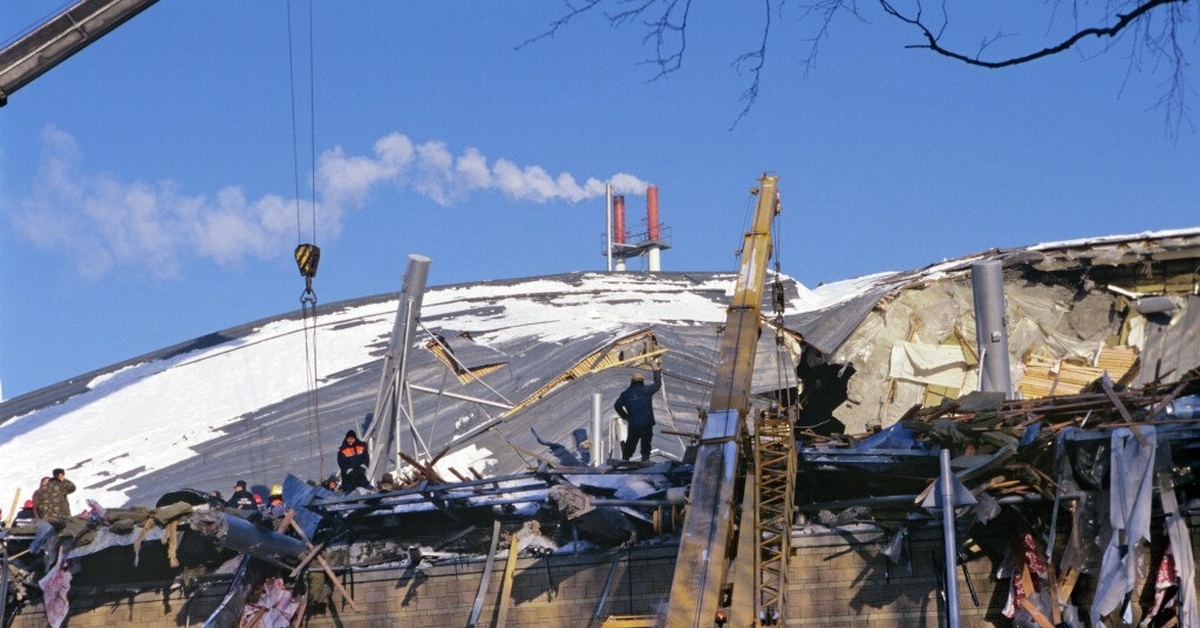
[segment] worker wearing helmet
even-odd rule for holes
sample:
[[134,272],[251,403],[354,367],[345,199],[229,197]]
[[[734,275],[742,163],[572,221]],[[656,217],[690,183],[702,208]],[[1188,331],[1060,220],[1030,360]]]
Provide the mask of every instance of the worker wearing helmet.
[[265,519],[272,520],[278,519],[283,517],[286,511],[283,496],[283,489],[280,484],[276,484],[271,487],[267,505],[265,506],[263,515]]

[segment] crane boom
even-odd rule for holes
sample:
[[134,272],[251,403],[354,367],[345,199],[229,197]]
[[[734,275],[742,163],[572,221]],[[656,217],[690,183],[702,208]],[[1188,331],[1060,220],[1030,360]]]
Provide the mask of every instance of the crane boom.
[[158,0],[80,0],[0,51],[0,106],[6,105],[8,96],[133,17]]
[[751,384],[761,322],[761,308],[767,265],[772,253],[771,227],[774,216],[779,212],[776,175],[764,175],[760,180],[756,212],[750,229],[745,235],[734,293],[727,311],[726,327],[717,359],[714,387],[697,452],[689,498],[670,595],[665,624],[668,628],[711,626],[722,603],[729,566],[729,554],[734,532],[734,497],[742,434],[749,409]]

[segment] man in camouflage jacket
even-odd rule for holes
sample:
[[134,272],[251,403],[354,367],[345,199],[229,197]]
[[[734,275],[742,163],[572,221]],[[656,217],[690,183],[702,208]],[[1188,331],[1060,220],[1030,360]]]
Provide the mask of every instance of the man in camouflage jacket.
[[46,485],[35,492],[33,500],[37,507],[37,516],[57,526],[62,526],[71,515],[71,510],[67,496],[75,491],[76,487],[72,481],[66,479],[64,469],[54,469],[51,479]]

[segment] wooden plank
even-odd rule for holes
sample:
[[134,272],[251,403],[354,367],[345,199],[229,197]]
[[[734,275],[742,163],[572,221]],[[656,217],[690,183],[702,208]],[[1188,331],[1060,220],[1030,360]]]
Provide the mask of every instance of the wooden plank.
[[[284,516],[277,523],[275,531],[281,534],[290,526],[294,519],[295,511],[289,508],[286,511]],[[311,549],[311,544],[306,542]]]
[[1064,605],[1068,603],[1075,587],[1080,573],[1077,569],[1071,568],[1063,576],[1058,586],[1058,600],[1059,604]]
[[1037,607],[1027,596],[1021,599],[1020,604],[1031,616],[1040,628],[1055,628],[1055,626]]
[[487,591],[493,566],[501,528],[499,520],[494,520],[493,525],[493,533],[490,547],[481,578],[479,589],[474,601],[467,625],[467,628],[475,628],[482,609],[484,597]]
[[510,545],[501,587],[498,613],[495,628],[506,628],[507,617],[512,590],[512,582],[520,547],[517,535],[513,533],[510,537]]
[[21,493],[21,488],[18,487],[15,492],[11,508],[10,509],[9,514],[5,521],[4,528],[11,528],[13,520],[14,520]]
[[304,556],[299,564],[290,573],[288,577],[294,579],[307,568],[307,567],[325,547],[325,543],[323,542],[311,548],[309,552]]
[[[328,563],[319,552],[311,552],[326,574],[330,579],[334,587],[344,598],[354,611],[359,612],[363,612],[349,592],[345,588],[340,579]],[[314,549],[309,539],[301,527],[292,519],[288,519],[289,524],[299,537],[310,549]]]
[[1107,373],[1101,377],[1101,383],[1105,393],[1119,412],[1126,422],[1130,423],[1129,427],[1141,446],[1146,447],[1148,443],[1138,426],[1133,424],[1133,418],[1113,388],[1112,382]]

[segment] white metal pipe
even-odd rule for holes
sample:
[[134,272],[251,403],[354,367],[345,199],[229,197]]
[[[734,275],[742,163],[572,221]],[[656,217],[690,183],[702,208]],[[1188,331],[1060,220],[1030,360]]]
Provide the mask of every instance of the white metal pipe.
[[950,451],[943,448],[940,452],[940,483],[945,562],[945,590],[947,605],[948,628],[959,628],[960,624],[958,598],[957,567],[957,547],[955,525],[955,509],[954,478],[950,465]]
[[454,393],[447,391],[409,383],[409,389],[418,391],[471,402],[489,406],[505,410],[510,410],[514,407],[510,404],[492,401],[472,396]]
[[602,395],[599,393],[593,393],[593,405],[592,428],[590,437],[591,449],[591,466],[595,467],[600,465],[604,458],[603,445],[604,439],[602,435]]
[[606,187],[606,246],[607,272],[613,272],[613,258],[612,254],[613,242],[613,201],[612,186],[610,182]]

